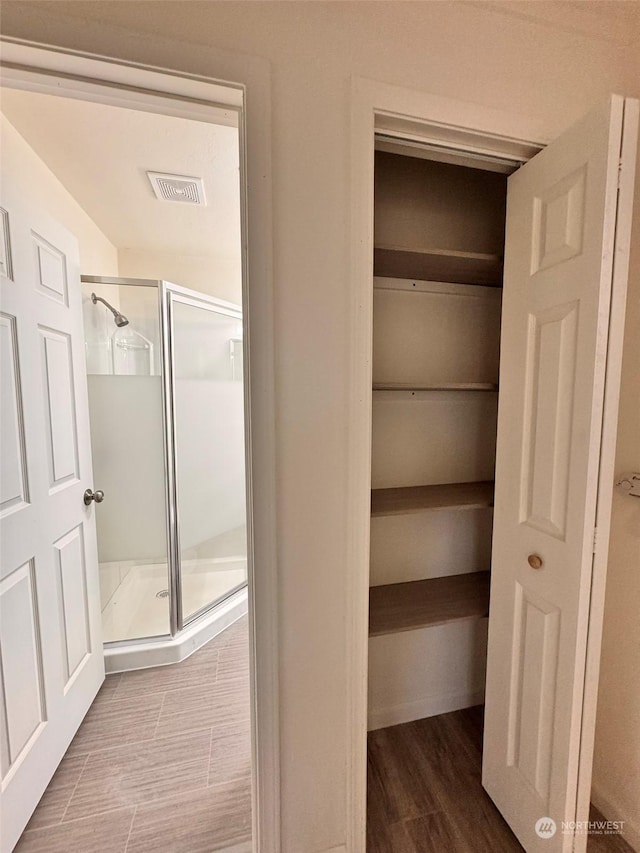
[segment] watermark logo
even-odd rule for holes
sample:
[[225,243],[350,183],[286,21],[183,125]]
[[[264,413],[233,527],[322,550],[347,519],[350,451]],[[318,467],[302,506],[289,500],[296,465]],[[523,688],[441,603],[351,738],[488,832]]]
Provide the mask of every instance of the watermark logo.
[[[561,831],[563,835],[581,836],[588,835],[622,835],[624,831],[624,821],[613,821],[603,819],[599,820],[579,821],[561,821]],[[558,827],[553,818],[544,815],[537,820],[534,827],[536,833],[540,838],[549,839],[556,834]]]
[[624,831],[624,821],[614,821],[603,819],[583,821],[562,821],[562,830],[563,834],[571,834],[575,836],[594,835],[622,835]]
[[557,830],[556,822],[551,817],[543,816],[537,820],[535,827],[535,831],[539,837],[546,839],[552,838],[555,834]]

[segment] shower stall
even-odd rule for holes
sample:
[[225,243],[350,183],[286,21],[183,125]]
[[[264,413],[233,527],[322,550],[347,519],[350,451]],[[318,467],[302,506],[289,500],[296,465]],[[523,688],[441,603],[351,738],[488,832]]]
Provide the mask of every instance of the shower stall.
[[82,287],[94,481],[105,495],[96,510],[103,631],[107,672],[179,661],[247,611],[247,547],[242,313],[239,307],[166,281],[82,276]]

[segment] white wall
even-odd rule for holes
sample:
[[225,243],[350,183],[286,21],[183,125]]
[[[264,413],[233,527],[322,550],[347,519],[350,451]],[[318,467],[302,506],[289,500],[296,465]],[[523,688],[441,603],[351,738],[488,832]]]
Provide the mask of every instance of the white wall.
[[457,710],[479,704],[483,701],[485,683],[488,619],[455,621],[418,630],[405,631],[373,637],[369,641],[368,729],[372,730]]
[[[178,2],[21,3],[5,2],[2,22],[7,33],[84,50],[207,74],[206,50],[199,52],[193,44],[264,56],[272,62],[275,304],[278,453],[278,520],[280,584],[281,696],[282,853],[315,853],[343,845],[346,838],[347,695],[345,602],[350,568],[346,545],[349,519],[346,515],[349,341],[349,91],[355,74],[498,108],[529,114],[551,139],[607,92],[631,90],[631,49],[618,46],[620,28],[603,21],[586,36],[579,31],[575,4],[552,3],[559,27],[535,23],[518,13],[538,7],[538,3],[504,4],[365,2],[324,3]],[[638,417],[627,355],[623,429],[635,430]],[[613,528],[622,564],[633,555],[631,534],[619,518]],[[119,26],[148,33],[147,39],[129,38]],[[632,278],[631,302],[639,300],[640,277]]]
[[117,275],[117,251],[91,218],[86,213],[8,120],[0,115],[3,166],[10,171],[32,201],[72,232],[79,240],[80,268],[83,274],[89,271],[97,275]]

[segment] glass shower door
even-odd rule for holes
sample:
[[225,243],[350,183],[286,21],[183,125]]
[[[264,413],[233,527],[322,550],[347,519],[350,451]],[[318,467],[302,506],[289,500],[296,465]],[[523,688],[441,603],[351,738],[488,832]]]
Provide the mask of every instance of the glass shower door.
[[165,283],[171,380],[173,386],[172,403],[175,506],[178,523],[174,551],[180,570],[176,574],[174,591],[181,605],[178,616],[180,627],[245,585],[247,576],[244,409],[241,312],[234,306]]
[[161,344],[159,313],[159,282],[120,278],[82,276],[82,290],[88,391],[94,476],[107,498],[96,513],[103,634],[105,643],[122,642],[167,636],[171,633],[168,582],[167,533],[163,419],[163,380],[159,355]]

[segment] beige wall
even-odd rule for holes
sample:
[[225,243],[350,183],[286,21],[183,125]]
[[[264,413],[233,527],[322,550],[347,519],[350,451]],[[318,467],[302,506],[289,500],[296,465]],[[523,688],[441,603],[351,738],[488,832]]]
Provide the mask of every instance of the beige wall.
[[30,200],[71,231],[79,241],[81,274],[89,273],[99,275],[118,275],[117,251],[101,231],[24,139],[9,122],[4,115],[0,115],[3,169],[8,170],[28,195]]
[[[640,850],[640,500],[616,493],[614,496],[599,691],[593,783],[593,799],[603,812],[627,821],[625,836],[635,849]],[[616,458],[616,473],[640,472],[640,155],[636,175],[636,201],[625,332],[621,400]],[[640,53],[636,52],[630,65],[626,93],[640,98]]]
[[[4,28],[13,34],[83,50],[215,74],[189,42],[263,56],[271,60],[273,95],[274,260],[278,453],[278,516],[280,596],[283,853],[319,853],[333,847],[341,851],[346,835],[346,595],[348,574],[346,493],[349,260],[349,92],[354,74],[532,116],[551,139],[606,92],[632,89],[631,49],[619,46],[620,27],[611,32],[604,21],[584,36],[575,25],[575,5],[552,4],[559,27],[535,23],[520,14],[539,4],[505,4],[426,2],[257,3],[247,2],[65,2],[33,4],[25,0],[3,3]],[[625,442],[631,446],[637,417],[632,362],[637,363],[637,343],[632,340],[627,355],[623,405]],[[614,526],[619,577],[631,573],[632,531],[634,521],[617,514]],[[130,38],[117,26],[145,31],[151,38]],[[640,277],[632,279],[631,301],[638,305]],[[629,447],[626,458],[637,467],[637,448]],[[622,669],[638,673],[637,660]],[[633,751],[620,758],[626,764]]]
[[237,257],[228,256],[216,258],[207,256],[154,252],[136,249],[122,249],[118,250],[119,274],[124,277],[163,279],[239,305],[242,301],[242,277],[240,248],[238,245]]

